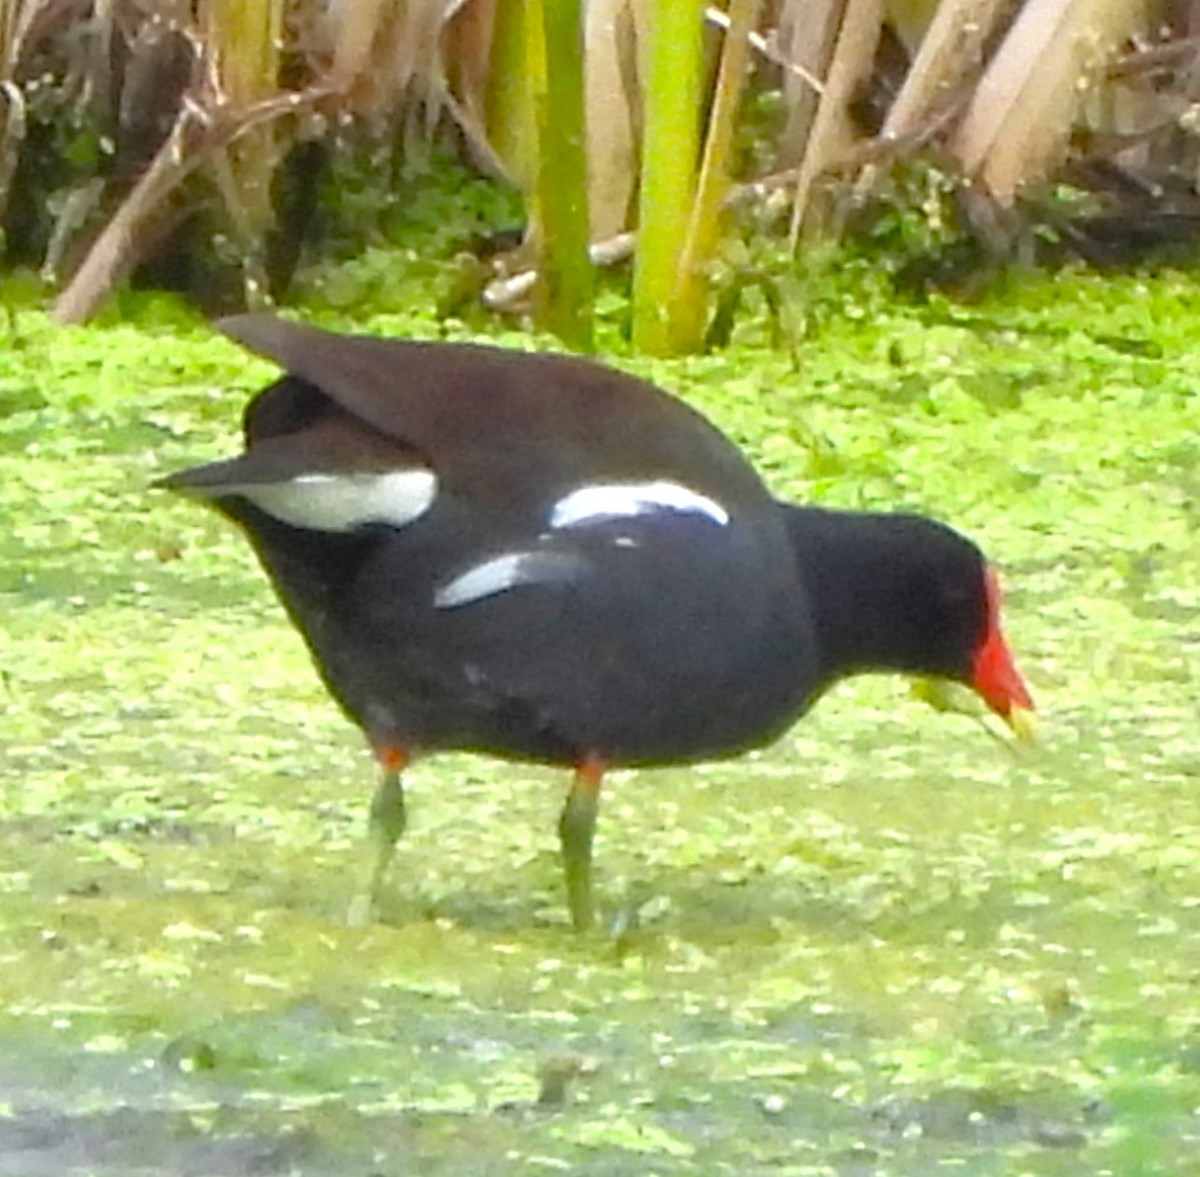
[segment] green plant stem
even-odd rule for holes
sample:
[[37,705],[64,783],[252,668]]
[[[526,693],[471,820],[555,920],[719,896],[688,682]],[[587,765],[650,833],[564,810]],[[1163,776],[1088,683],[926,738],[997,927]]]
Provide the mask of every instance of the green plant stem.
[[528,31],[538,142],[537,199],[543,233],[538,298],[540,324],[575,350],[588,351],[592,349],[592,318],[593,276],[588,253],[588,219],[582,56],[582,12],[580,0],[527,0]]
[[651,21],[649,83],[647,89],[638,226],[638,242],[634,279],[633,340],[636,349],[654,354],[671,353],[670,306],[677,282],[678,265],[689,221],[696,180],[702,97],[703,61],[703,5],[695,0],[663,0],[654,7]]

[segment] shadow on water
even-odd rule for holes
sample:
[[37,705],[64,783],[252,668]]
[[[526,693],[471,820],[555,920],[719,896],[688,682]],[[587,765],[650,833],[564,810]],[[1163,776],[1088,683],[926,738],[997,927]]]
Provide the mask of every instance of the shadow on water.
[[[280,1013],[237,1019],[167,1043],[147,1035],[144,1054],[116,1051],[102,1042],[74,1052],[22,1034],[4,1042],[0,1076],[0,1170],[32,1177],[81,1171],[101,1177],[148,1174],[224,1177],[283,1174],[478,1173],[521,1171],[519,1159],[540,1156],[586,1174],[641,1172],[652,1155],[655,1172],[768,1173],[798,1155],[837,1173],[1002,1173],[996,1152],[1032,1148],[1070,1154],[1108,1119],[1098,1106],[1069,1106],[1064,1096],[949,1088],[920,1099],[842,1100],[811,1084],[799,1070],[763,1065],[750,1077],[703,1077],[712,1067],[711,1043],[719,1036],[734,1044],[746,1036],[731,1020],[699,1022],[693,1039],[676,1042],[679,1062],[651,1084],[629,1063],[634,1027],[615,1028],[591,1042],[592,1058],[545,1052],[550,1034],[477,1011],[424,1019],[401,1038],[365,1049],[362,1039],[311,1002]],[[791,1043],[812,1038],[812,1029],[796,1022],[774,1028]],[[852,1049],[848,1035],[824,1035],[827,1048]]]

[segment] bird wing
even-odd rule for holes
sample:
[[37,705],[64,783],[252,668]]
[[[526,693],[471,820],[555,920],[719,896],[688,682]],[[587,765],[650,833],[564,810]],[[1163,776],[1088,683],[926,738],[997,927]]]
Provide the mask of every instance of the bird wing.
[[734,447],[692,408],[645,381],[578,357],[546,353],[528,353],[481,345],[346,336],[268,316],[245,315],[219,320],[218,329],[251,351],[272,360],[378,432],[425,456],[440,474],[458,486],[489,485],[492,496],[517,496],[532,483],[565,489],[589,481],[652,476],[681,481],[703,492],[719,491],[745,501],[762,501],[762,484]]

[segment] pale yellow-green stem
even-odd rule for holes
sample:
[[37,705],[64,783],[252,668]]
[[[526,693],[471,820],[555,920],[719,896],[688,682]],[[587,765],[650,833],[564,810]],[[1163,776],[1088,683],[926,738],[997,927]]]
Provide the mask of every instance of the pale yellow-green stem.
[[650,25],[649,77],[645,92],[645,122],[633,295],[633,343],[638,350],[654,354],[669,354],[672,349],[669,307],[676,287],[679,263],[695,191],[703,97],[703,0],[659,0],[653,9]]
[[[217,75],[221,89],[235,111],[241,111],[277,93],[285,0],[208,0],[205,10],[206,43],[217,61]],[[214,157],[215,175],[246,258],[247,297],[251,304],[265,299],[265,278],[261,270],[262,242],[273,221],[272,180],[279,155],[275,124],[271,124],[243,135],[237,143]]]
[[526,0],[497,0],[486,100],[486,123],[489,142],[527,198],[533,192],[537,170],[537,150],[532,88],[528,70],[528,39],[526,31]]
[[698,351],[703,343],[708,317],[708,292],[711,265],[718,249],[721,215],[729,182],[728,170],[737,113],[748,66],[750,35],[754,31],[761,0],[732,0],[729,11],[729,26],[724,39],[719,72],[700,171],[699,180],[680,260],[671,307],[670,335],[673,352]]

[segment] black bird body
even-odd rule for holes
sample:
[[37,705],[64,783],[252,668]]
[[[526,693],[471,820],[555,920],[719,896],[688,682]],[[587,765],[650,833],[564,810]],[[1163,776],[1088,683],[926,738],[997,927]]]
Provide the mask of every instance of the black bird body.
[[[253,400],[245,416],[246,455],[174,478],[172,486],[203,493],[247,531],[334,696],[376,745],[469,749],[508,757],[574,764],[586,756],[635,766],[729,755],[765,741],[793,720],[817,687],[800,669],[813,665],[811,619],[797,581],[787,530],[754,469],[702,416],[643,381],[569,356],[326,335],[272,319],[238,320],[229,333],[284,364],[290,373]],[[319,470],[344,477],[412,467],[433,470],[438,487],[430,505],[401,527],[364,519],[347,531],[290,526],[228,488],[274,484]],[[610,515],[599,509],[574,525],[553,526],[554,509],[582,488],[656,486],[686,489],[682,511],[661,504]],[[515,555],[530,558],[530,581],[453,606],[437,605],[438,591],[474,568]],[[702,508],[707,498],[729,516],[721,523]],[[637,507],[637,493],[617,497],[617,506]]]
[[[711,524],[688,518],[606,524],[539,545],[535,551],[556,561],[544,564],[543,579],[449,608],[434,604],[440,589],[489,559],[501,560],[517,540],[463,526],[449,538],[445,527],[462,509],[458,504],[438,505],[400,533],[377,524],[350,536],[298,532],[239,500],[222,500],[227,514],[245,527],[333,695],[375,746],[469,750],[515,759],[574,765],[588,757],[635,767],[732,755],[772,739],[806,709],[818,686],[815,674],[796,675],[797,665],[815,667],[810,621],[796,592],[767,559],[787,541],[779,520],[761,536],[733,527],[714,544]],[[764,575],[749,598],[738,576],[760,565]],[[460,544],[465,537],[477,541],[477,556],[466,564]],[[618,538],[639,546],[615,548]]]
[[[851,515],[778,504],[740,453],[698,413],[644,381],[574,357],[335,335],[269,318],[246,316],[220,324],[232,338],[278,362],[288,373],[253,399],[245,414],[245,454],[171,476],[165,485],[206,499],[245,530],[334,697],[391,769],[372,814],[394,810],[393,834],[404,824],[397,770],[413,752],[460,749],[577,768],[562,826],[574,921],[590,920],[590,848],[599,780],[604,768],[686,762],[736,754],[776,738],[839,676],[872,669],[944,674],[976,685],[979,657],[993,630],[1009,670],[985,564],[974,545],[946,527],[918,517]],[[993,687],[993,707],[1029,704],[1023,688]],[[393,842],[380,837],[383,861]]]

